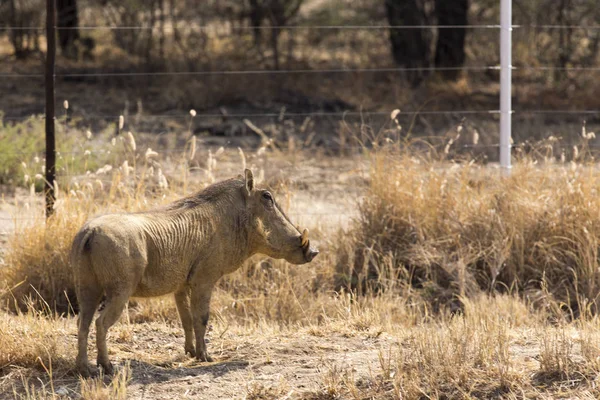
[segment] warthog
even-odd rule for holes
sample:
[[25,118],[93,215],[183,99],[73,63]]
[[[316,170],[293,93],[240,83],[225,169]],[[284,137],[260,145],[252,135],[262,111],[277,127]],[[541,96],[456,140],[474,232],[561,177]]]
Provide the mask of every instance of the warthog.
[[212,361],[208,355],[204,339],[209,316],[209,304],[214,285],[224,275],[238,269],[247,258],[258,253],[297,264],[309,263],[319,252],[309,244],[307,229],[301,234],[282,211],[268,190],[255,187],[252,171],[245,169],[245,176],[217,183],[197,193],[162,207],[145,212],[113,214],[97,217],[86,223],[77,234],[73,243],[71,257],[80,311],[79,320],[77,367],[81,375],[88,376],[93,372],[88,363],[87,347],[90,325],[101,298],[105,295],[105,305],[96,321],[98,357],[97,362],[109,375],[113,370],[108,355],[106,339],[108,329],[117,321],[130,297],[151,297],[173,293],[185,334],[184,351],[202,361]]

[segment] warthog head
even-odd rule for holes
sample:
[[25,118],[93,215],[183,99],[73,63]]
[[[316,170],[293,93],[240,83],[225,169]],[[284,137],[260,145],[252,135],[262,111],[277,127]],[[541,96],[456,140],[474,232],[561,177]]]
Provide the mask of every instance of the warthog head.
[[249,217],[249,240],[257,252],[278,259],[284,259],[293,264],[302,264],[310,262],[320,252],[310,245],[307,228],[301,233],[290,221],[276,202],[272,193],[268,190],[255,187],[252,171],[245,169],[245,183],[244,194],[246,198],[246,206]]

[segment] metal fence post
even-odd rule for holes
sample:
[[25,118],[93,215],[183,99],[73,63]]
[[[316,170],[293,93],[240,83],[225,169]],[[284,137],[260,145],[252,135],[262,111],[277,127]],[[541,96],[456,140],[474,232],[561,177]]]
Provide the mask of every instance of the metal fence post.
[[500,167],[508,174],[511,167],[511,140],[512,118],[511,86],[512,70],[512,0],[501,0],[501,15],[500,60],[501,60],[500,71]]
[[56,45],[56,27],[55,0],[47,0],[46,30],[47,42],[47,47],[45,77],[45,98],[46,102],[45,119],[45,154],[46,162],[45,166],[46,170],[45,177],[46,182],[44,190],[46,203],[46,217],[52,215],[56,196],[55,189],[56,170],[55,165],[56,161],[55,142],[55,67]]

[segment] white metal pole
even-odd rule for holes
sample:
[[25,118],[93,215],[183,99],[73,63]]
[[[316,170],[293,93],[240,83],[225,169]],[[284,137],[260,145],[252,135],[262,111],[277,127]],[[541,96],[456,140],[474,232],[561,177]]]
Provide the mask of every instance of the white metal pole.
[[512,117],[511,92],[512,62],[512,0],[501,0],[501,12],[500,61],[501,61],[500,82],[500,165],[506,172],[510,171],[511,165],[511,139]]

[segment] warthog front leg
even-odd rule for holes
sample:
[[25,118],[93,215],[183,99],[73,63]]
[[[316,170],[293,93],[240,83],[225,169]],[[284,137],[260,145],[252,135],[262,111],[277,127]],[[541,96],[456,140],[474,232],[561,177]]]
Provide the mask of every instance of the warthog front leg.
[[212,358],[208,356],[205,341],[205,335],[209,317],[210,301],[213,285],[202,284],[204,285],[197,285],[192,288],[192,307],[193,323],[196,341],[196,353],[195,355],[198,360],[212,362]]
[[185,353],[193,357],[196,355],[194,343],[194,339],[193,320],[191,310],[190,298],[191,294],[191,288],[187,286],[174,294],[178,312],[182,323],[185,336],[185,343],[184,347]]

